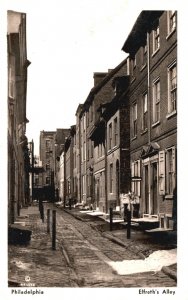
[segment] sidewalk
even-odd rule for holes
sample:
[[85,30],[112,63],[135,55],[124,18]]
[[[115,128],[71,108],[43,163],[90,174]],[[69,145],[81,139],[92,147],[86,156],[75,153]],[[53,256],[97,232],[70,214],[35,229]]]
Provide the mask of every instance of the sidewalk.
[[[138,255],[142,259],[146,258],[155,251],[162,250],[168,250],[172,249],[177,248],[177,238],[176,233],[172,232],[166,232],[161,235],[151,235],[138,228],[140,227],[131,227],[131,238],[127,240],[127,233],[126,229],[122,224],[114,223],[112,232],[110,229],[110,224],[107,222],[100,216],[93,215],[82,212],[77,208],[67,208],[63,210],[72,215],[76,218],[84,222],[88,222],[90,226],[96,230],[100,231],[103,236],[116,243],[124,247],[130,249],[134,253]],[[162,270],[164,273],[172,278],[177,282],[177,264],[174,264],[168,267],[163,267]]]
[[[40,218],[38,206],[31,206],[27,208],[21,209],[21,215],[17,220],[19,224],[32,231],[31,240],[28,245],[9,245],[8,250],[9,268],[8,273],[9,287],[17,286],[26,287],[78,287],[77,279],[73,270],[69,265],[57,238],[56,246],[56,250],[52,250],[52,243],[50,234],[47,234],[46,213],[45,216],[44,224]],[[93,228],[101,233],[101,235],[139,255],[141,259],[146,257],[153,252],[157,250],[171,249],[177,247],[171,242],[162,243],[159,241],[153,240],[150,236],[142,232],[137,229],[131,230],[131,239],[127,239],[125,228],[117,225],[115,230],[109,232],[109,223],[97,216],[93,216],[82,213],[77,209],[72,208],[71,210],[67,209],[65,211],[82,221],[88,223]],[[168,275],[176,281],[177,281],[177,264],[163,268],[164,273]]]
[[9,269],[8,272],[8,286],[11,287],[47,287],[77,287],[76,281],[74,275],[68,265],[66,260],[62,254],[60,246],[56,242],[56,250],[52,250],[52,243],[50,234],[47,234],[47,226],[46,221],[43,223],[40,217],[38,206],[29,206],[31,207],[21,209],[21,215],[16,220],[19,224],[32,231],[31,240],[28,245],[9,245],[8,250]]

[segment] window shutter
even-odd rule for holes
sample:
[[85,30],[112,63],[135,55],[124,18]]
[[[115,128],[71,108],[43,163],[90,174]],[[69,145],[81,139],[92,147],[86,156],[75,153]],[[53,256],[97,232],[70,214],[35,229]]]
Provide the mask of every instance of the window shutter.
[[165,151],[160,151],[159,154],[159,194],[161,195],[165,195]]
[[131,192],[135,193],[134,192],[134,182],[132,180],[131,185]]
[[173,147],[172,148],[172,158],[173,172],[173,188],[175,188],[176,182],[176,150],[175,146]]
[[139,181],[137,182],[138,186],[138,195],[140,198],[141,194],[141,182]]
[[131,165],[131,177],[134,177],[134,162],[132,162]]
[[140,160],[138,160],[138,172],[137,176],[140,177],[141,177],[141,173],[140,164]]

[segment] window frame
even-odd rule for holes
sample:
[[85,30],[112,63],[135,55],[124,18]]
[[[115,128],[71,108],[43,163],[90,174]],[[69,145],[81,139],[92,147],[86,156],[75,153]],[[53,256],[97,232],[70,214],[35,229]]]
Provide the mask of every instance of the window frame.
[[112,132],[112,123],[113,122],[109,123],[108,127],[109,131],[108,136],[109,140],[108,144],[109,146],[109,150],[112,149],[113,145]]
[[[145,131],[148,129],[148,94],[149,93],[145,92],[142,97],[142,130]],[[146,110],[145,108],[146,105]]]
[[[169,65],[167,70],[168,74],[168,115],[170,115],[176,113],[177,109],[177,68],[176,60],[171,64]],[[172,70],[176,69],[175,74],[176,76],[172,77]],[[175,78],[175,86],[173,87],[171,83]],[[175,99],[176,100],[172,101],[172,95],[174,95],[175,93]]]
[[[155,124],[159,122],[160,122],[160,110],[161,94],[160,77],[159,77],[153,81],[152,89],[153,95],[153,124]],[[159,92],[158,89],[158,83],[159,85]],[[158,111],[158,113],[156,116],[156,112]],[[156,107],[158,107],[158,109],[157,111]],[[159,98],[158,96],[159,94]]]
[[[170,35],[171,36],[172,33],[175,32],[177,25],[177,13],[176,9],[175,11],[170,11],[172,10],[168,11],[167,12],[167,34],[168,32],[167,39]],[[174,17],[174,22],[173,20]]]
[[137,128],[138,130],[137,125],[138,116],[137,107],[137,102],[134,102],[132,106],[132,136],[133,138],[137,137]]
[[109,168],[109,181],[110,185],[109,187],[109,191],[112,195],[113,191],[113,163],[110,163]]
[[159,23],[153,30],[153,56],[160,48],[160,30]]

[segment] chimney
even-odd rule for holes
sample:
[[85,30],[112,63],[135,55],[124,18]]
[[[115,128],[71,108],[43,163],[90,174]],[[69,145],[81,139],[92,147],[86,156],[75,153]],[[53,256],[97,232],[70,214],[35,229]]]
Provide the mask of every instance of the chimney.
[[106,77],[107,73],[105,72],[96,72],[93,74],[94,82],[94,88],[96,86]]

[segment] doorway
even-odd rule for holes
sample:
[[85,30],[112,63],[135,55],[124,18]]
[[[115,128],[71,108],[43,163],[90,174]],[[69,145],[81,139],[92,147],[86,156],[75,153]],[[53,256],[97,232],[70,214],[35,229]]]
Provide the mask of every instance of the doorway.
[[145,190],[144,188],[145,192],[145,213],[148,214],[149,214],[149,180],[148,175],[149,177],[148,170],[148,165],[146,165],[145,168]]
[[157,193],[158,195],[157,190],[157,162],[153,163],[152,164],[152,180],[151,185],[152,183],[151,188],[151,214],[156,214],[158,213],[157,198]]

